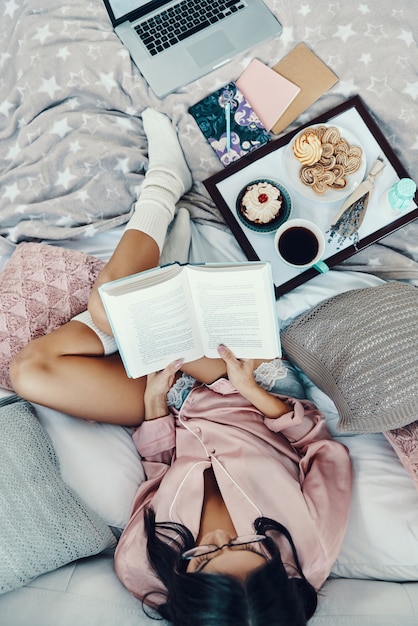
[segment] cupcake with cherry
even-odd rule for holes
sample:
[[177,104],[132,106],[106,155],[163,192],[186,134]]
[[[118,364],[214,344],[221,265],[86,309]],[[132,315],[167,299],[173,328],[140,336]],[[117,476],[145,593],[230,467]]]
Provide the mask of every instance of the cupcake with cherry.
[[268,179],[251,181],[242,189],[237,199],[236,207],[238,216],[244,224],[253,230],[261,232],[271,232],[279,227],[290,215],[291,201],[288,191],[279,183]]

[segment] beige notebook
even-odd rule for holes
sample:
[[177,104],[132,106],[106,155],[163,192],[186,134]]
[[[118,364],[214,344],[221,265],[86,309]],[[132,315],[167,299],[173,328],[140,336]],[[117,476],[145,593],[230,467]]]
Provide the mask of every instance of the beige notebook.
[[300,91],[288,107],[272,126],[271,129],[274,134],[279,134],[314,103],[325,92],[338,82],[338,78],[304,43],[300,43],[294,49],[272,68],[280,75],[291,81],[300,87]]
[[276,122],[289,106],[296,97],[300,91],[300,87],[278,73],[257,59],[253,59],[248,66],[242,73],[236,82],[237,86],[251,106],[266,129],[270,131]]

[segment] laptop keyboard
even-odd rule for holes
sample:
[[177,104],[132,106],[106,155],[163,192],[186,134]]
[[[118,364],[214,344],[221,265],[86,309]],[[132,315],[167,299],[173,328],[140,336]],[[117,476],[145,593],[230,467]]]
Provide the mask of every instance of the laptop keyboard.
[[246,7],[244,0],[199,0],[190,4],[189,0],[183,0],[178,4],[169,8],[137,25],[134,28],[151,55],[155,55],[196,33]]

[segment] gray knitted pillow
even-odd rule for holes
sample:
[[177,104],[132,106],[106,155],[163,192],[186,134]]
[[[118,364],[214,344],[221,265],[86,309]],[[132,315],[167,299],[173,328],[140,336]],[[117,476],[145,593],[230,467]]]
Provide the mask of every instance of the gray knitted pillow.
[[31,405],[15,396],[0,401],[0,594],[22,586],[38,576],[80,558],[96,554],[108,547],[115,545],[115,538],[103,520],[84,505],[79,498],[61,479],[58,461],[49,436],[39,422]]
[[381,286],[353,290],[325,300],[293,321],[282,333],[282,345],[289,358],[299,366],[316,385],[332,398],[339,412],[338,429],[343,432],[369,433],[390,430],[404,426],[418,419],[418,288],[407,284],[390,282]]

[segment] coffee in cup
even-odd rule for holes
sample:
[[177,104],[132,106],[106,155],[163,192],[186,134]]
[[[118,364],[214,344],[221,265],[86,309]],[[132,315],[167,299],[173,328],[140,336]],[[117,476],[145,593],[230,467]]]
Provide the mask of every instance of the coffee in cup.
[[319,263],[325,249],[325,239],[323,234],[319,227],[313,222],[303,219],[295,219],[289,220],[282,224],[276,232],[274,243],[277,254],[286,264],[296,268],[305,268],[313,266]]

